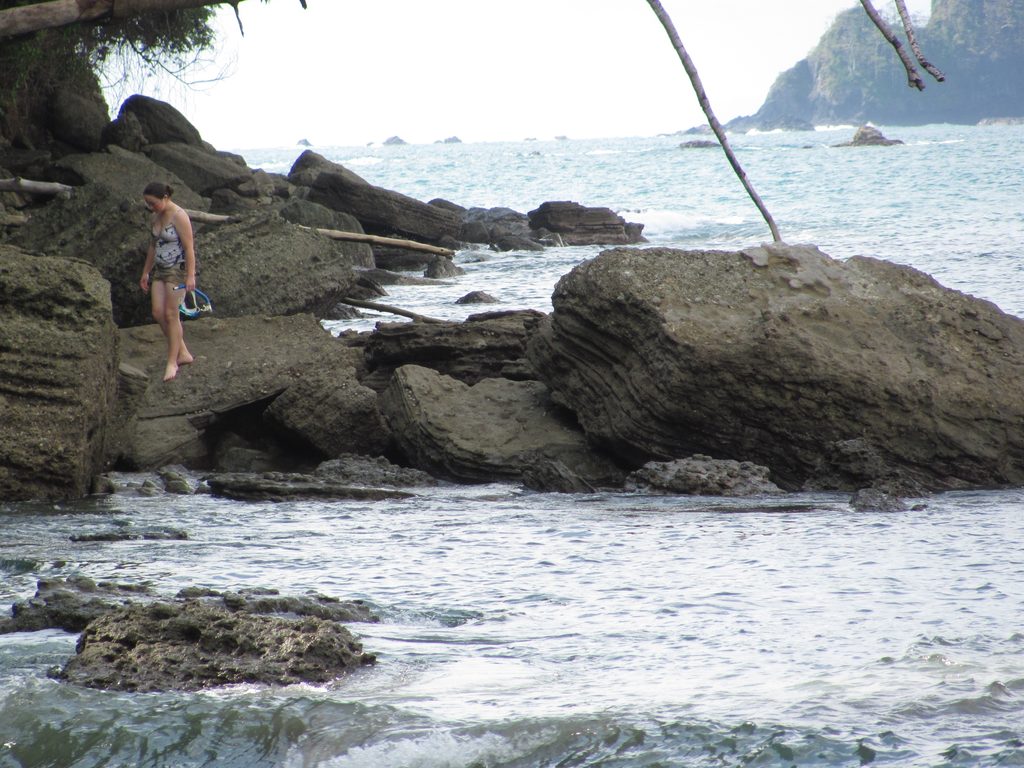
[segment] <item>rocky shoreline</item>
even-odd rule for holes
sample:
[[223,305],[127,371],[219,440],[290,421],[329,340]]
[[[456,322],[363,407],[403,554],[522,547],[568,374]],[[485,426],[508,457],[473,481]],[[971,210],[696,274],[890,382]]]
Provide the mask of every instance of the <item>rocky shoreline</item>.
[[[0,154],[1,171],[71,186],[70,194],[3,193],[4,206],[22,217],[0,240],[0,278],[8,318],[0,333],[5,420],[11,437],[0,450],[0,491],[5,499],[75,498],[105,487],[106,470],[151,470],[175,464],[213,474],[276,472],[274,495],[282,494],[286,475],[310,493],[331,486],[313,474],[320,463],[346,455],[373,457],[450,482],[512,481],[543,492],[635,488],[635,473],[651,462],[679,462],[696,455],[744,466],[783,490],[877,488],[895,494],[1019,484],[1024,477],[1016,384],[1022,366],[1021,323],[988,303],[944,288],[915,270],[865,258],[839,263],[811,246],[771,245],[733,253],[622,249],[641,240],[642,225],[627,223],[607,209],[551,201],[524,215],[501,207],[485,211],[438,200],[425,203],[375,186],[307,149],[285,177],[247,168],[241,157],[217,151],[170,105],[135,95],[95,139],[99,151],[56,154],[6,148]],[[469,242],[497,248],[542,248],[551,243],[604,243],[614,247],[565,276],[556,287],[550,317],[533,310],[482,312],[462,322],[379,323],[375,331],[333,337],[320,325],[346,300],[378,298],[386,281],[407,278],[410,266],[438,276],[458,274],[451,254]],[[157,375],[163,339],[136,284],[146,236],[138,191],[151,178],[167,178],[177,189],[175,200],[196,212],[202,282],[218,296],[216,314],[187,324],[199,361],[168,385]],[[337,239],[329,233],[388,237],[384,244]],[[736,485],[717,487],[696,481],[703,493],[736,493]],[[205,213],[220,214],[223,223],[202,224]]]
[[[0,295],[6,317],[0,331],[0,412],[5,431],[0,453],[0,500],[67,499],[118,490],[118,472],[159,472],[139,493],[211,493],[234,499],[402,499],[433,483],[512,482],[541,492],[626,492],[752,496],[810,489],[857,492],[851,511],[901,509],[897,498],[944,490],[1024,485],[1023,323],[989,303],[946,288],[917,270],[866,257],[837,262],[813,246],[776,244],[728,252],[623,247],[642,242],[642,228],[605,209],[552,200],[531,212],[467,209],[441,199],[425,203],[372,185],[336,163],[306,151],[285,177],[247,168],[242,158],[212,149],[182,116],[162,102],[132,96],[114,121],[78,144],[65,137],[63,153],[0,148],[0,174],[71,186],[65,193],[0,192]],[[114,593],[88,622],[80,647],[102,660],[129,644],[115,630],[128,623],[164,644],[166,658],[183,659],[182,642],[212,651],[269,631],[318,639],[299,655],[312,661],[301,671],[285,659],[267,676],[234,659],[239,676],[198,670],[209,657],[189,660],[191,677],[156,682],[142,673],[156,665],[149,649],[77,678],[80,661],[62,672],[65,679],[132,690],[200,687],[238,680],[319,680],[368,661],[355,640],[326,625],[240,621],[240,608],[186,595],[175,602],[137,595],[125,605]],[[349,300],[374,299],[412,268],[428,279],[458,274],[451,254],[469,242],[497,249],[536,250],[555,244],[605,244],[611,247],[561,278],[550,315],[528,310],[481,312],[462,322],[379,323],[374,332],[330,335],[321,324]],[[146,244],[146,219],[139,192],[153,178],[171,182],[179,205],[227,219],[207,225],[196,215],[202,281],[217,297],[216,312],[186,325],[195,360],[171,382],[162,381],[164,340],[136,283]],[[199,642],[192,627],[233,626],[234,642],[218,634]],[[36,602],[45,606],[52,591],[42,584]],[[331,232],[372,237],[364,241],[332,237]],[[16,607],[12,621],[36,614]]]

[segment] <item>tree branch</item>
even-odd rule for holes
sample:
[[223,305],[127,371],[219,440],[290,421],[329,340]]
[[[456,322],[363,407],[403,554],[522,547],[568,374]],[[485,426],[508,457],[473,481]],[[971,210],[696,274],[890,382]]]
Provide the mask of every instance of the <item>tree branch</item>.
[[416,313],[393,306],[346,297],[340,300],[341,303],[360,308],[365,308],[377,311],[403,316],[419,322],[434,323],[440,323],[445,321],[439,319],[427,317]]
[[728,160],[748,195],[761,213],[770,230],[775,242],[782,242],[778,229],[770,213],[748,179],[729,143],[724,129],[713,112],[696,68],[685,48],[670,18],[658,0],[647,0],[650,6],[662,24],[679,57],[690,80],[698,101]]
[[945,75],[925,58],[917,41],[915,30],[904,0],[895,0],[896,6],[902,22],[910,46],[918,62],[937,82],[945,82]]
[[904,65],[907,74],[909,86],[921,90],[925,90],[925,84],[899,39],[875,8],[870,0],[861,0],[861,3],[869,17],[882,34],[890,43]]

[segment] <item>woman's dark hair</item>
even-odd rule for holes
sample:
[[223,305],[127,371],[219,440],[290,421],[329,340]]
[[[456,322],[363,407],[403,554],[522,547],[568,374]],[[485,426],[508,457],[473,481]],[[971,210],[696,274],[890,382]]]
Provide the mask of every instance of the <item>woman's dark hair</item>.
[[143,195],[158,198],[171,197],[173,193],[173,188],[168,184],[161,182],[150,182],[144,190]]

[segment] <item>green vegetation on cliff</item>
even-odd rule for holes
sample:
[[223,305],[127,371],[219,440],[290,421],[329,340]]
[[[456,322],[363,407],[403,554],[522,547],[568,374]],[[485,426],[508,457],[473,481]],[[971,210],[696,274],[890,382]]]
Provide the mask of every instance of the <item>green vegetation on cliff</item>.
[[[214,45],[214,33],[210,24],[214,11],[208,7],[151,14],[98,24],[82,24],[42,31],[17,38],[0,40],[0,146],[7,143],[26,148],[49,147],[53,142],[51,126],[62,118],[68,94],[80,104],[87,103],[100,106],[105,115],[106,104],[102,96],[98,74],[105,66],[110,71],[124,71],[136,68],[179,70],[185,66],[193,55]],[[30,4],[30,0],[0,0],[0,10]]]
[[946,74],[946,83],[937,83],[926,77],[927,87],[922,93],[908,88],[904,70],[889,44],[880,36],[860,6],[841,13],[810,55],[777,78],[758,114],[735,122],[765,128],[796,123],[826,124],[870,122],[907,125],[943,122],[973,124],[985,118],[1024,117],[1024,83],[1019,76],[1024,69],[1024,4],[1018,0],[933,0],[933,11],[928,23],[917,31],[925,55]]

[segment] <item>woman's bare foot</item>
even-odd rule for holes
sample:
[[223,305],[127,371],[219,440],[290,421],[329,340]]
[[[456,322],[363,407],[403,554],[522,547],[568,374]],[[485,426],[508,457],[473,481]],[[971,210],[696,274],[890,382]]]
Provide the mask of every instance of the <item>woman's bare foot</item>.
[[178,365],[174,363],[168,363],[164,373],[163,381],[168,381],[173,379],[176,377],[178,370]]
[[190,353],[186,352],[178,355],[177,362],[179,366],[183,365],[187,365],[195,362],[193,357]]

